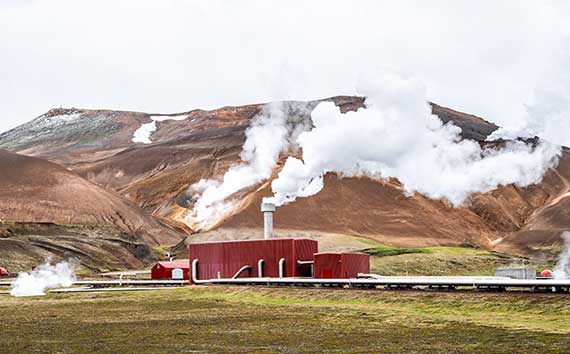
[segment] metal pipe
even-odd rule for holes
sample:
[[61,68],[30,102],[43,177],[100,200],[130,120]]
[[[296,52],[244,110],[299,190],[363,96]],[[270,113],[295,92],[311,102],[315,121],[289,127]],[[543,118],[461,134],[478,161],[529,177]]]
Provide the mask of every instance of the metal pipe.
[[284,278],[285,274],[285,258],[281,258],[279,261],[279,278]]
[[[75,281],[70,284],[76,286],[115,286],[119,285],[130,286],[155,285],[183,285],[188,284],[188,280],[136,280],[124,279],[122,283],[118,280],[97,280]],[[3,286],[12,286],[14,282],[4,282],[0,283],[0,287]]]
[[261,212],[263,213],[264,219],[264,239],[268,240],[272,238],[273,236],[273,214],[275,211],[275,204],[269,203],[263,203],[262,201],[261,206]]
[[210,282],[210,280],[199,280],[198,277],[198,259],[194,259],[192,262],[191,267],[191,273],[192,283],[197,284],[205,284]]
[[120,287],[118,288],[72,288],[52,289],[47,291],[50,293],[77,293],[100,292],[115,292],[146,291],[153,290],[151,291],[160,290],[168,290],[173,288],[171,287],[148,287],[130,288]]
[[258,262],[258,277],[263,277],[263,273],[264,259],[260,259]]
[[[312,284],[349,285],[353,286],[358,285],[383,286],[389,285],[396,286],[459,286],[476,288],[477,287],[500,287],[525,288],[538,287],[548,289],[552,287],[570,288],[570,280],[561,280],[557,281],[549,280],[519,280],[507,278],[503,279],[491,277],[440,277],[436,276],[432,277],[409,277],[387,276],[382,278],[370,279],[359,278],[355,279],[325,279],[303,278],[252,278],[230,279],[211,279],[209,282],[213,284],[296,284]],[[280,259],[280,277],[283,273],[281,265],[284,265],[284,259]]]
[[234,275],[232,278],[233,279],[238,279],[242,272],[243,272],[248,269],[251,269],[251,266],[247,265],[245,265],[239,269]]

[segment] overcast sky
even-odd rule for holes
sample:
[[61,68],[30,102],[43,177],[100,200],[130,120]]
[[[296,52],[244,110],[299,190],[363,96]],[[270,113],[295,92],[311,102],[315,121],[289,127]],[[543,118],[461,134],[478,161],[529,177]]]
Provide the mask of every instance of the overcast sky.
[[30,120],[53,107],[105,108],[165,113],[284,99],[311,99],[355,92],[359,78],[377,70],[387,70],[418,78],[426,84],[430,99],[438,103],[482,116],[504,125],[514,125],[525,118],[525,106],[534,103],[536,88],[553,86],[570,63],[566,63],[570,32],[570,6],[568,1],[296,1],[248,1],[104,0],[90,1],[68,0],[0,0],[0,132]]

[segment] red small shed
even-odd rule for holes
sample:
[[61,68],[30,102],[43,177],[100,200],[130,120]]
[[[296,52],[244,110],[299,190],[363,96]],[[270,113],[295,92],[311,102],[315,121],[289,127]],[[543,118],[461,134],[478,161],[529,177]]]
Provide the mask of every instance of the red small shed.
[[360,253],[319,253],[314,255],[314,279],[341,279],[356,278],[359,273],[370,273],[370,257],[368,254]]
[[4,268],[0,267],[0,277],[5,277],[9,275],[8,271]]
[[162,261],[164,262],[159,262],[152,267],[151,272],[151,279],[189,279],[190,265],[189,261]]
[[242,268],[246,269],[238,277],[279,277],[280,262],[283,258],[283,277],[294,277],[311,276],[311,268],[309,262],[313,261],[313,256],[318,250],[318,241],[306,239],[270,239],[268,240],[249,240],[202,243],[189,244],[189,251],[190,265],[194,260],[198,260],[197,267],[198,279],[233,278]]

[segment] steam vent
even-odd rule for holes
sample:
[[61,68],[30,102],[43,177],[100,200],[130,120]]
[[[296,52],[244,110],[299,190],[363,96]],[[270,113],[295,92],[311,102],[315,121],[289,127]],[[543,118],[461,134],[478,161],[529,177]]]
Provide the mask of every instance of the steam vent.
[[273,237],[273,215],[276,209],[275,204],[271,203],[266,203],[262,202],[261,205],[261,212],[263,213],[264,221],[264,239],[268,240],[269,239]]

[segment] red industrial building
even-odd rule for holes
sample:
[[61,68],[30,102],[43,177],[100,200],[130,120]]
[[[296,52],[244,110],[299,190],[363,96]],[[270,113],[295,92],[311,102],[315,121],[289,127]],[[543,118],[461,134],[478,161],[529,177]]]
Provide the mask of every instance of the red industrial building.
[[370,263],[368,254],[358,253],[319,253],[314,255],[314,278],[321,279],[331,279],[356,278],[359,273],[368,274],[370,273]]
[[231,278],[236,277],[294,277],[311,276],[311,267],[313,260],[313,255],[317,253],[318,247],[317,241],[305,239],[272,239],[268,240],[248,240],[189,244],[190,265],[194,260],[198,260],[197,279]]
[[263,278],[307,277],[322,278],[356,278],[359,273],[370,273],[369,255],[365,254],[337,253],[318,253],[318,241],[306,239],[273,239],[273,214],[275,210],[275,204],[262,202],[261,208],[264,218],[264,239],[256,240],[231,241],[189,244],[189,264],[191,268],[190,283],[197,283],[214,279]]
[[190,277],[190,265],[189,261],[165,261],[163,262],[159,262],[152,267],[151,272],[151,279],[184,279],[188,280]]
[[0,267],[0,277],[5,277],[9,275],[8,271],[4,268]]

